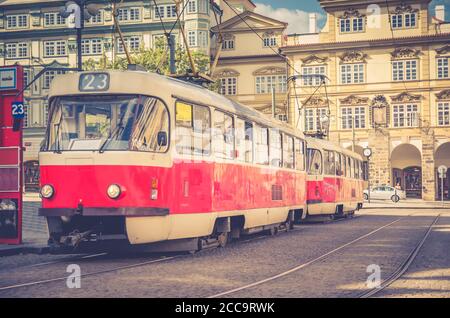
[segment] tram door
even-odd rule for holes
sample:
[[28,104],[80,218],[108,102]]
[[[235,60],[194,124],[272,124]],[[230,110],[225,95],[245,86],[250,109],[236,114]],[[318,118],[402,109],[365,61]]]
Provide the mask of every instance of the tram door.
[[21,66],[15,66],[11,67],[0,67],[0,244],[21,244],[22,200],[22,179],[21,175],[22,153],[22,120],[25,111],[23,103],[23,98],[22,94],[18,95],[21,91],[23,86],[23,70]]

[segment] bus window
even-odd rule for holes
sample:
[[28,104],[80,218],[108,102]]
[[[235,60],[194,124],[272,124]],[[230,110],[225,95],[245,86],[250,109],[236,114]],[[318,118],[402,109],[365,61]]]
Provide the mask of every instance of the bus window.
[[210,152],[210,146],[211,142],[210,129],[211,125],[210,112],[208,108],[203,106],[192,105],[180,102],[176,102],[176,107],[176,148],[178,153],[183,154],[193,154],[203,156],[209,156]]
[[335,154],[333,151],[329,151],[325,150],[324,153],[325,161],[324,159],[325,174],[328,175],[333,175],[333,177],[336,173],[335,164]]
[[322,155],[320,151],[316,149],[307,148],[307,153],[308,173],[310,175],[321,175],[322,173]]
[[283,135],[283,164],[284,168],[293,169],[294,169],[294,140],[291,136],[285,135]]
[[238,118],[236,121],[236,138],[237,158],[239,161],[252,163],[253,159],[253,124]]
[[281,167],[282,161],[282,141],[281,134],[278,129],[270,129],[270,141],[269,145],[270,149],[269,151],[270,161],[270,165],[276,167]]
[[218,158],[229,159],[234,159],[234,121],[232,116],[220,111],[215,110],[214,119],[214,145],[215,153]]
[[304,171],[305,169],[305,150],[304,141],[301,140],[296,138],[295,141],[295,165],[297,170]]
[[268,129],[255,124],[254,128],[255,138],[255,162],[259,164],[263,164],[266,165],[269,163],[269,159],[268,150],[269,152],[268,143]]

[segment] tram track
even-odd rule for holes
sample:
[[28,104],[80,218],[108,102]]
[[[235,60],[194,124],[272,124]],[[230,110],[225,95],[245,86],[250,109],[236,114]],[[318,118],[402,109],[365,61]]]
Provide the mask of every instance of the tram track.
[[[153,259],[147,261],[126,265],[109,268],[102,270],[88,272],[77,276],[72,276],[72,278],[82,278],[90,276],[96,276],[129,269],[141,267],[157,263],[178,259],[185,257],[189,257],[189,255],[183,254]],[[65,259],[58,260],[27,265],[20,267],[21,269],[28,268],[36,268],[48,265],[68,264],[72,264],[83,260],[109,256],[109,253],[104,252],[104,253],[89,254],[76,257],[72,257]],[[63,281],[67,280],[68,276],[57,277],[14,284],[6,286],[0,286],[0,292],[5,291],[34,286]],[[277,235],[272,236],[268,235],[257,235],[248,239],[237,241],[238,244],[244,244],[263,239],[268,239]],[[348,221],[364,216],[362,215],[356,215],[351,218],[341,218],[332,220],[329,222],[321,222],[325,224],[335,223],[339,222]],[[293,229],[286,233],[293,233],[301,231],[303,226],[314,226],[314,224],[305,223],[300,226],[297,226]],[[200,251],[200,252],[204,252],[208,251],[208,248]]]
[[393,283],[399,279],[406,273],[413,262],[417,256],[425,242],[429,236],[433,228],[436,224],[442,214],[438,214],[431,224],[422,238],[415,246],[414,248],[402,264],[386,279],[381,283],[381,285],[370,290],[362,293],[357,298],[369,298],[377,294],[388,287]]
[[[408,217],[414,216],[417,213],[413,213],[408,215],[400,217],[393,221],[389,223],[379,227],[351,241],[346,243],[323,254],[288,270],[255,282],[251,283],[232,289],[209,296],[205,298],[218,298],[226,296],[240,292],[246,290],[280,279],[293,273],[301,270],[325,259],[340,252],[346,248],[359,242],[389,227],[403,220]],[[437,218],[434,223],[437,222]],[[364,216],[361,215],[357,217]]]

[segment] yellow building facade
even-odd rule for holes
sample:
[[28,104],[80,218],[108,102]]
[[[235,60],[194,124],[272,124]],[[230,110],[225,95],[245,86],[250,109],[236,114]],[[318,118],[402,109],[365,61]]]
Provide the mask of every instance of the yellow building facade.
[[[234,100],[256,109],[270,116],[274,111],[276,117],[283,121],[287,121],[287,68],[285,60],[277,54],[279,47],[283,45],[285,40],[284,33],[287,27],[286,23],[255,13],[250,1],[234,1],[241,3],[242,12],[238,11],[232,13],[235,15],[219,25],[212,28],[215,40],[222,36],[222,47],[219,54],[218,64],[214,72],[214,78],[220,81],[222,94]],[[275,109],[273,110],[273,97],[275,102]],[[232,14],[223,12],[226,17]],[[217,54],[217,49],[212,52]],[[235,13],[240,13],[238,17]]]
[[288,68],[290,77],[295,76],[289,87],[289,123],[311,134],[326,132],[328,138],[346,147],[362,153],[363,148],[371,148],[373,152],[369,165],[371,185],[400,185],[410,197],[420,197],[426,200],[436,200],[444,190],[445,199],[450,199],[450,169],[446,176],[442,190],[436,169],[441,165],[450,166],[450,80],[448,67],[450,56],[450,24],[444,22],[444,6],[438,6],[436,12],[430,12],[430,0],[393,1],[335,0],[319,0],[327,15],[326,25],[317,36],[317,40],[302,45],[301,37],[295,39],[298,44],[289,44],[281,48],[294,68]]

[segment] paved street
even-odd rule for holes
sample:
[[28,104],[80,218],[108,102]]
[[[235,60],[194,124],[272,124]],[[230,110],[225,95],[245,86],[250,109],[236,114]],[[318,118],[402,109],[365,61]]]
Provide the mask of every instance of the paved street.
[[[223,249],[206,250],[194,255],[157,255],[145,254],[122,257],[107,255],[19,255],[0,258],[0,297],[235,297],[357,297],[368,290],[366,283],[368,276],[367,267],[372,264],[380,267],[382,282],[402,265],[427,232],[430,226],[436,221],[422,247],[404,275],[385,289],[377,293],[374,297],[450,297],[449,275],[450,261],[448,250],[450,243],[450,210],[367,209],[362,211],[353,219],[347,219],[326,223],[314,223],[297,226],[293,231],[273,237],[259,235],[248,237]],[[67,267],[72,263],[81,267],[81,288],[68,289],[66,285]]]

